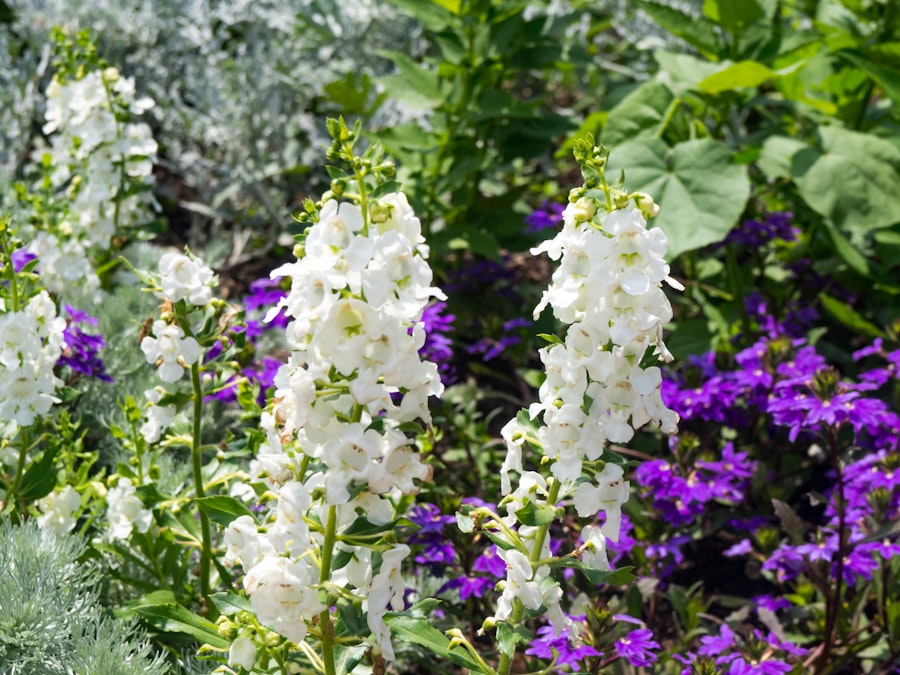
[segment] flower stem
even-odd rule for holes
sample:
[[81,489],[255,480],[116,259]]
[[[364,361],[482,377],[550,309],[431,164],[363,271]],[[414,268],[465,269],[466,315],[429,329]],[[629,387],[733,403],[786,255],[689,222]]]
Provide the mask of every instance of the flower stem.
[[[540,526],[536,534],[530,557],[533,571],[541,559],[544,542],[548,533],[550,522]],[[525,608],[522,602],[517,598],[514,603],[509,623],[516,625],[521,622]],[[547,501],[548,505],[555,505],[558,500],[561,482],[550,478],[551,482]],[[502,654],[497,669],[498,675],[509,675],[513,655]]]
[[[333,551],[336,539],[336,509],[335,505],[329,505],[321,560],[320,575],[320,584],[325,584],[330,578]],[[331,617],[330,608],[326,607],[320,614],[320,626],[322,646],[322,656],[324,660],[325,675],[336,675],[334,654],[333,625]]]
[[[191,378],[193,390],[193,421],[191,447],[193,474],[196,495],[198,499],[206,498],[202,473],[201,450],[201,429],[202,393],[198,363],[194,363],[191,367]],[[200,563],[200,581],[202,597],[208,600],[210,593],[211,537],[209,518],[203,509],[199,509],[202,540]],[[209,603],[207,609],[212,609]]]

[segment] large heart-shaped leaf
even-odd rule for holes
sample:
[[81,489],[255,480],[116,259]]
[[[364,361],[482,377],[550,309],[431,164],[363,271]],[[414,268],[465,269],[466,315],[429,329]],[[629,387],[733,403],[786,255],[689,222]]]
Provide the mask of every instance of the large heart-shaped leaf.
[[683,252],[721,241],[738,220],[749,197],[750,185],[746,167],[733,162],[731,152],[724,144],[710,139],[694,140],[681,143],[671,148],[661,140],[643,138],[625,143],[611,150],[607,175],[614,181],[624,169],[626,190],[648,192],[659,205],[661,212],[652,222],[664,231],[669,241],[668,258],[673,259]]
[[816,212],[829,218],[838,228],[865,231],[887,227],[900,222],[900,200],[897,196],[900,183],[900,151],[890,142],[878,137],[833,126],[819,127],[820,147],[806,149],[795,154],[792,163],[792,172],[802,197]]

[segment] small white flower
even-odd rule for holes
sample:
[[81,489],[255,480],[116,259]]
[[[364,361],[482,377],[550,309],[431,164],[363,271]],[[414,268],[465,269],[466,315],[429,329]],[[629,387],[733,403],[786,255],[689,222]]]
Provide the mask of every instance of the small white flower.
[[76,524],[75,513],[81,505],[81,496],[71,485],[67,485],[61,490],[52,492],[42,499],[38,500],[37,505],[41,512],[37,519],[39,526],[44,529],[48,529],[59,535],[70,532]]
[[159,378],[165,382],[170,383],[178,381],[183,375],[184,367],[196,363],[200,357],[200,347],[196,339],[192,337],[186,337],[182,328],[174,324],[168,324],[160,319],[153,322],[152,331],[153,336],[145,336],[141,343],[141,348],[147,359],[148,363],[154,364],[159,363]]
[[139,497],[137,496],[135,487],[130,480],[124,477],[120,477],[115,487],[110,488],[107,493],[108,510],[107,515],[110,524],[108,535],[110,539],[127,539],[133,530],[143,533],[148,530],[152,521],[152,512],[145,508]]
[[252,671],[256,661],[256,655],[257,649],[251,637],[243,635],[235,639],[230,646],[228,657],[228,665],[234,667],[240,667],[248,671]]
[[197,306],[206,306],[212,300],[212,288],[215,282],[213,271],[198,258],[192,259],[183,254],[172,252],[166,252],[160,259],[159,267],[161,276],[160,281],[162,292],[156,295],[162,299],[177,302],[183,299]]

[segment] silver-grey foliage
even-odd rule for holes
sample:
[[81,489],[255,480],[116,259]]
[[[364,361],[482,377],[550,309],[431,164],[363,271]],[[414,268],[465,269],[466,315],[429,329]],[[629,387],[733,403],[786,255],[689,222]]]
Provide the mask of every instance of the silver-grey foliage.
[[8,521],[0,522],[0,661],[0,672],[4,675],[159,675],[169,671],[161,657],[150,655],[150,645],[132,624],[124,623],[105,613],[98,603],[97,579],[92,567],[78,560],[85,550],[82,540],[73,536],[56,537],[53,533],[39,529],[34,520],[18,526]]

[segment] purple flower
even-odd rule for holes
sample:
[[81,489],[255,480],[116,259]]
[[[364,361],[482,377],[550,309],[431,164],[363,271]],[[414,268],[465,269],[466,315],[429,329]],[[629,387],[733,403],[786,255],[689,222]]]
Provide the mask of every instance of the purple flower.
[[418,352],[422,357],[437,364],[442,382],[446,385],[452,384],[457,378],[452,364],[453,354],[452,339],[448,336],[453,330],[453,323],[456,317],[452,314],[446,313],[446,302],[438,301],[427,306],[422,316],[425,332],[425,342]]
[[642,628],[630,632],[616,641],[614,646],[618,655],[626,659],[632,666],[639,667],[649,666],[657,661],[657,656],[651,650],[660,648],[659,643],[652,639],[652,632],[646,628]]
[[63,332],[65,349],[57,364],[70,368],[73,372],[95,378],[105,382],[113,382],[112,377],[108,375],[104,361],[100,357],[99,353],[106,345],[104,338],[100,335],[94,335],[83,331],[77,324],[82,323],[93,326],[97,325],[97,319],[65,303],[63,309],[69,316],[68,324]]
[[593,647],[588,645],[573,645],[569,631],[564,629],[558,636],[552,625],[545,625],[537,629],[537,635],[531,642],[525,653],[540,658],[550,660],[554,659],[554,650],[558,656],[557,665],[561,667],[570,666],[575,673],[583,670],[582,662],[585,658],[602,656],[602,654]]
[[540,208],[534,211],[525,218],[527,226],[525,230],[526,234],[536,233],[546,229],[554,227],[560,223],[565,206],[545,199]]
[[502,327],[502,334],[500,338],[484,337],[465,349],[468,354],[481,354],[484,361],[492,360],[503,353],[505,349],[521,342],[522,338],[520,329],[530,327],[532,323],[523,318],[514,318],[505,322]]
[[718,636],[704,636],[700,638],[701,646],[698,650],[698,655],[711,655],[716,656],[733,648],[735,644],[735,636],[729,625],[722,623]]
[[22,249],[18,249],[12,252],[11,259],[14,271],[17,273],[21,272],[24,267],[30,262],[37,259],[37,255],[24,248]]

